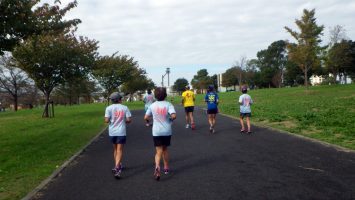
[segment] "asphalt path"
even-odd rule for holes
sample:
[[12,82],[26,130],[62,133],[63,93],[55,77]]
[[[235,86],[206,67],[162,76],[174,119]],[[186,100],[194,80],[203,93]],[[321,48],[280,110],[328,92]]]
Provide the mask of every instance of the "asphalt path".
[[89,146],[55,178],[34,196],[34,199],[60,199],[67,200],[74,199],[97,200],[124,199],[128,200],[141,199],[199,199],[203,200],[232,199],[339,199],[355,199],[355,154],[305,139],[265,128],[253,127],[253,135],[243,135],[239,133],[240,127],[239,121],[218,114],[215,134],[208,133],[209,128],[205,111],[199,108],[195,109],[196,130],[186,129],[183,107],[176,107],[177,117],[173,125],[172,145],[169,149],[171,160],[171,174],[162,176],[159,182],[153,179],[154,163],[154,148],[151,133],[151,127],[145,127],[143,119],[144,111],[132,111],[133,121],[127,128],[127,143],[124,150],[122,178],[118,180],[113,177],[111,170],[113,166],[112,147],[105,132]]

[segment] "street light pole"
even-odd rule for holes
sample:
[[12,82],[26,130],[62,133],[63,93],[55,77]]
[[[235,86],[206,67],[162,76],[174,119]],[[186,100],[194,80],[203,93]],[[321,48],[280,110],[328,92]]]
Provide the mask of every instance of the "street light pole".
[[166,72],[163,76],[162,74],[162,80],[161,84],[163,88],[164,86],[164,78],[167,74],[168,76],[168,88],[170,85],[169,75],[170,73],[170,68],[166,68]]

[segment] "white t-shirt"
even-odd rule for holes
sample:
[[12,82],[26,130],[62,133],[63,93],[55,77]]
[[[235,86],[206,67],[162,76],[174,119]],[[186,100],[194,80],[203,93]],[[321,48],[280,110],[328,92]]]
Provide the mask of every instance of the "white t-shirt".
[[250,106],[253,102],[251,98],[248,94],[242,94],[239,98],[239,103],[241,103],[240,108],[240,113],[251,113],[251,108]]
[[120,104],[113,104],[109,106],[108,106],[105,111],[105,117],[109,118],[109,135],[112,136],[126,136],[126,119],[132,116],[127,106]]
[[146,94],[143,99],[143,100],[145,104],[145,112],[151,104],[155,101],[155,99],[153,95],[154,94]]
[[172,130],[171,126],[172,122],[170,118],[170,115],[176,112],[173,105],[169,102],[165,101],[156,101],[148,107],[147,112],[146,110],[146,115],[151,116],[153,116],[153,120],[152,135],[155,136],[168,136],[172,135]]

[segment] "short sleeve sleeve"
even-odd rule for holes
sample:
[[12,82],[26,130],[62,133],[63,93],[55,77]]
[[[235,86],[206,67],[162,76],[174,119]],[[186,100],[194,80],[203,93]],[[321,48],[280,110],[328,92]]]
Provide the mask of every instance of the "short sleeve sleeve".
[[242,94],[239,98],[239,103],[242,103],[242,98],[243,100],[242,96]]
[[132,117],[130,110],[129,110],[127,106],[126,111],[126,118],[128,118]]
[[168,105],[168,113],[171,114],[176,113],[176,112],[173,105],[170,103]]
[[151,107],[150,105],[147,109],[146,113],[145,114],[145,115],[150,116],[152,115]]
[[111,118],[111,113],[109,107],[107,107],[105,111],[105,117],[107,118]]

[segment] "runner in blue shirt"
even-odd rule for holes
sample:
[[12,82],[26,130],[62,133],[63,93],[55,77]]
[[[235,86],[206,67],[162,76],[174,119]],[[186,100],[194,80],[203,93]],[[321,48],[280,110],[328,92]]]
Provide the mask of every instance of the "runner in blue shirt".
[[155,159],[155,163],[154,178],[159,181],[160,177],[160,166],[161,158],[163,158],[164,168],[164,173],[167,174],[169,173],[169,159],[168,146],[170,146],[170,142],[172,133],[172,129],[171,126],[172,122],[176,117],[176,112],[173,105],[169,102],[165,101],[166,95],[167,97],[166,88],[162,87],[155,88],[154,94],[157,101],[150,105],[146,112],[144,119],[147,120],[153,117],[153,123],[152,132],[154,144],[156,150]]
[[122,96],[117,92],[115,92],[110,95],[110,98],[113,104],[107,107],[105,111],[105,122],[109,124],[108,132],[109,134],[110,140],[113,144],[114,152],[114,156],[115,166],[112,171],[117,179],[121,177],[122,166],[121,162],[122,158],[124,144],[126,143],[126,123],[131,123],[131,114],[127,106],[121,104]]
[[210,129],[209,129],[211,133],[214,133],[215,131],[216,115],[218,112],[218,104],[219,98],[216,92],[214,92],[214,88],[211,84],[208,88],[208,91],[206,95],[205,96],[205,102],[207,103],[207,107],[208,121],[210,125]]

